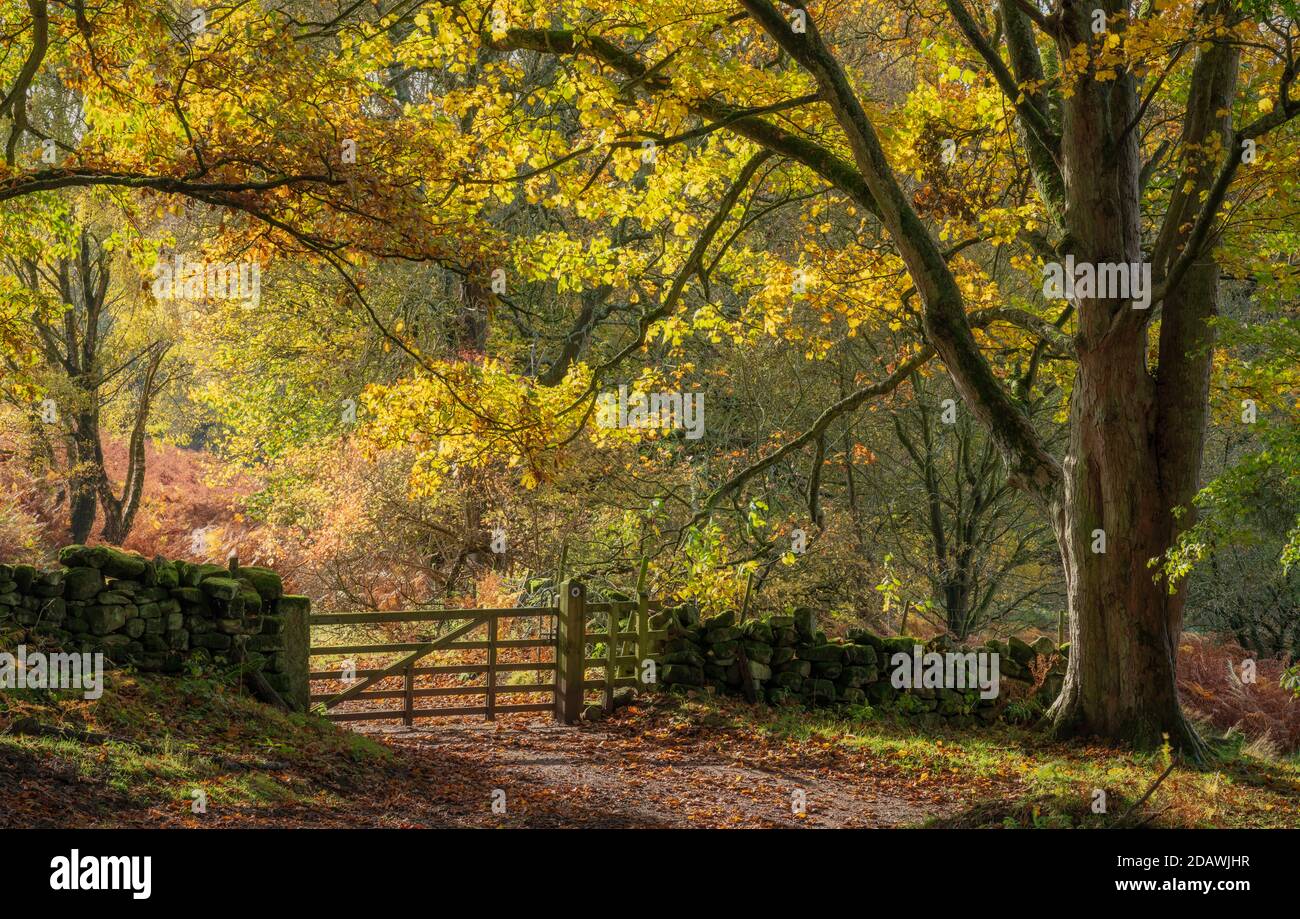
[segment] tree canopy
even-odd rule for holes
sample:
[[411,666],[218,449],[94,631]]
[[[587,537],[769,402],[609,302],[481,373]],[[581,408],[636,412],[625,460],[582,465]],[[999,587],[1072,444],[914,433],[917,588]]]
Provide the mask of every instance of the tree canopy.
[[[376,3],[239,2],[205,5],[0,1],[1,247],[13,265],[48,261],[105,222],[98,244],[121,259],[113,290],[136,317],[95,371],[164,347],[188,413],[213,426],[202,436],[285,490],[302,481],[301,456],[343,438],[371,457],[400,457],[410,501],[448,502],[476,535],[455,551],[456,569],[493,526],[509,524],[564,495],[600,493],[593,556],[653,556],[660,577],[686,563],[690,591],[740,599],[732,568],[769,574],[805,563],[788,549],[796,529],[842,564],[871,555],[888,606],[900,600],[898,573],[866,548],[875,533],[893,533],[889,562],[931,585],[906,602],[948,611],[961,632],[1058,589],[1069,609],[1070,674],[1054,715],[1058,731],[1089,730],[1150,745],[1168,732],[1195,754],[1173,691],[1173,666],[1192,567],[1250,530],[1255,497],[1268,481],[1293,489],[1300,463],[1296,421],[1297,20],[1293,4],[1226,0],[794,2],[380,0]],[[9,399],[29,406],[56,389],[51,357],[22,328],[35,315],[56,339],[70,307],[16,273],[0,278],[0,347]],[[149,264],[183,250],[211,260],[265,265],[260,303],[211,298],[198,310],[147,296]],[[600,423],[601,399],[623,387],[634,393],[702,393],[706,436]],[[1255,425],[1229,461],[1203,475],[1207,426]],[[1053,288],[1044,278],[1077,265],[1146,289]],[[1300,517],[1293,517],[1275,553],[1284,569],[1300,558]],[[162,392],[153,432],[189,437]],[[109,410],[126,419],[151,402],[152,375],[131,384],[146,397]],[[872,492],[906,506],[863,510]],[[1124,629],[1105,626],[1114,607],[1127,610]],[[899,462],[920,473],[903,489]],[[1225,290],[1250,302],[1229,310]]]

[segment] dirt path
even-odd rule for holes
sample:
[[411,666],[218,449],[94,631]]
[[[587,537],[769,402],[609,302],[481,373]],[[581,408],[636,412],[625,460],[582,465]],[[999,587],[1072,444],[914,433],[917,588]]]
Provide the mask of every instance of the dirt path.
[[[386,722],[358,729],[389,750],[360,760],[335,752],[283,761],[261,749],[235,747],[214,758],[222,772],[196,782],[213,790],[207,813],[192,814],[187,786],[165,790],[146,784],[128,786],[71,762],[62,763],[54,749],[0,746],[0,826],[373,827],[683,828],[688,827],[887,827],[912,825],[968,807],[971,795],[951,781],[929,781],[891,756],[843,744],[778,736],[743,720],[680,710],[670,702],[621,712],[611,720],[571,727],[517,716],[489,724],[423,724],[411,730]],[[261,789],[255,800],[231,798],[221,788],[242,781]],[[125,756],[123,749],[92,748],[87,756]]]
[[[371,729],[368,733],[423,762],[440,764],[445,771],[436,796],[462,820],[479,825],[626,827],[773,827],[777,826],[882,827],[917,824],[945,809],[909,787],[905,777],[890,778],[871,774],[870,764],[816,744],[772,744],[726,731],[670,730],[638,720],[571,727],[542,723]],[[505,794],[505,814],[491,812],[492,794],[498,788]],[[801,794],[804,814],[795,814]]]

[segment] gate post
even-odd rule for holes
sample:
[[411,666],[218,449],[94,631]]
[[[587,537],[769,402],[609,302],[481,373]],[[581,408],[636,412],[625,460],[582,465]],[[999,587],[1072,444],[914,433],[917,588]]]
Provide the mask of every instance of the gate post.
[[561,584],[557,621],[556,670],[556,719],[566,724],[578,723],[583,703],[583,684],[585,676],[585,587],[579,579],[569,578]]
[[[272,675],[271,682],[299,711],[310,711],[310,652],[311,638],[310,601],[306,596],[286,595],[274,602],[275,614],[283,618],[282,631],[283,651],[279,652],[282,665],[283,683]],[[263,635],[269,627],[266,619],[263,626]]]
[[642,555],[636,587],[637,600],[636,617],[636,659],[634,667],[634,676],[636,677],[638,689],[643,688],[642,677],[642,668],[646,660],[650,655],[648,596],[646,589],[649,556]]
[[646,660],[651,656],[650,652],[648,596],[643,592],[638,592],[636,616],[637,620],[636,629],[637,634],[636,649],[636,660],[634,670],[634,675],[637,679],[637,685],[639,689],[643,689],[642,676],[642,669]]

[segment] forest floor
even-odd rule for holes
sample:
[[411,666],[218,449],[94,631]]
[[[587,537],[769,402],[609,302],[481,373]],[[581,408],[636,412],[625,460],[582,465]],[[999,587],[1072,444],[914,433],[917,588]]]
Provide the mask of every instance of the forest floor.
[[[1115,822],[1165,771],[1162,755],[1140,756],[1077,744],[1052,744],[1028,731],[1007,727],[926,733],[884,716],[765,709],[727,700],[657,697],[604,721],[570,728],[539,720],[345,730],[314,716],[280,714],[208,676],[164,678],[116,673],[99,703],[48,693],[9,693],[0,699],[0,827],[49,826],[296,827],[713,827],[1102,826]],[[1254,757],[1222,744],[1223,760],[1208,772],[1176,768],[1145,803],[1123,819],[1130,826],[1300,826],[1300,763]],[[1099,787],[1107,793],[1107,814],[1091,811]],[[207,812],[195,813],[196,792]]]

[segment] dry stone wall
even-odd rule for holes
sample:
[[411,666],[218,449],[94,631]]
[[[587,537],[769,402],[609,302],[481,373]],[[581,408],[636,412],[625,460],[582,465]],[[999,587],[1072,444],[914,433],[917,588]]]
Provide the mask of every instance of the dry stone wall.
[[165,673],[179,672],[194,654],[219,662],[241,661],[261,671],[270,685],[301,711],[307,706],[307,634],[310,603],[306,597],[284,595],[281,577],[271,570],[258,567],[228,567],[144,557],[105,546],[72,545],[60,550],[60,567],[44,570],[28,565],[0,565],[0,626],[11,620],[67,650],[88,653],[102,652],[109,663]]
[[[725,612],[702,618],[692,605],[666,609],[651,620],[651,628],[667,630],[667,638],[656,653],[657,680],[670,690],[743,693],[748,680],[757,700],[776,705],[799,703],[806,706],[863,705],[887,707],[901,714],[928,719],[950,718],[969,723],[1004,718],[1017,721],[1044,709],[1060,690],[1069,649],[1044,638],[1032,646],[1015,637],[1005,641],[993,640],[978,648],[962,648],[942,639],[927,642],[907,636],[883,637],[862,629],[850,631],[846,638],[830,638],[818,628],[815,611],[803,607],[790,614],[737,622],[734,612]],[[917,686],[898,689],[891,680],[895,654],[913,655],[918,645],[926,652],[998,654],[998,696],[982,699],[979,689]]]

